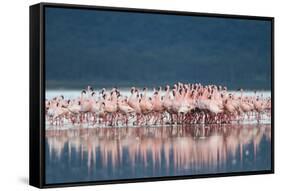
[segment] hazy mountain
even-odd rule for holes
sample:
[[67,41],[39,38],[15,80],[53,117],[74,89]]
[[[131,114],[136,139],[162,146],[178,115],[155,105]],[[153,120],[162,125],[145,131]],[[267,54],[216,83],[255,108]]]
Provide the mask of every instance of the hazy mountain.
[[201,17],[191,17],[167,15],[120,12],[115,12],[69,9],[46,8],[46,74],[47,88],[73,88],[91,84],[102,86],[120,86],[145,85],[150,86],[180,81],[222,84],[234,89],[241,87],[245,89],[270,89],[271,67],[271,26],[269,21],[244,20]]

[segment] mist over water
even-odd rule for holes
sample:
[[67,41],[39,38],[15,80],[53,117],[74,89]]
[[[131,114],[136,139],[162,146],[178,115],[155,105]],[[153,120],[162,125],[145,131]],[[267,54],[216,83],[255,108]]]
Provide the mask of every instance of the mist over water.
[[[46,99],[51,99],[57,96],[63,95],[65,98],[66,99],[74,99],[80,96],[81,96],[81,91],[83,90],[47,90],[45,96],[46,94]],[[243,95],[248,96],[255,96],[253,95],[259,96],[263,96],[264,98],[271,97],[271,92],[269,91],[264,91],[259,90],[255,91],[245,91],[244,90]],[[130,96],[130,88],[124,88],[120,89],[122,95],[126,96]],[[241,95],[240,91],[229,91],[229,93],[233,93],[239,95],[239,96]],[[147,92],[147,93],[148,96],[152,96],[153,91],[151,90]],[[97,89],[94,91],[98,92],[101,92],[101,89]],[[110,89],[109,89],[107,90],[112,90]],[[164,94],[164,91],[163,92]]]

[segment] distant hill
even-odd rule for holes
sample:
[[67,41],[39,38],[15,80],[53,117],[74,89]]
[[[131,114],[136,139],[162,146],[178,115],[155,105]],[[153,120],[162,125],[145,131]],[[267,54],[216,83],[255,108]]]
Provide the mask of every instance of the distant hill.
[[271,67],[271,39],[270,22],[264,21],[194,17],[172,16],[152,14],[136,14],[115,12],[91,11],[68,9],[47,8],[46,13],[46,80],[47,88],[73,88],[91,83],[101,86],[130,86],[136,84],[151,86],[181,81],[186,82],[200,82],[206,84],[220,84],[225,85],[232,89],[242,88],[247,89],[270,89]]

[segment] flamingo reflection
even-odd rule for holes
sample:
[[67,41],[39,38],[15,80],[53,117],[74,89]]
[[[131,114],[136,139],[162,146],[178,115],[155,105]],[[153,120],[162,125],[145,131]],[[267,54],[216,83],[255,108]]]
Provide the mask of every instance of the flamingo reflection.
[[[243,160],[249,149],[253,149],[255,159],[258,154],[259,146],[264,136],[266,140],[270,141],[271,130],[270,125],[224,125],[219,125],[214,125],[181,126],[167,127],[147,127],[124,128],[117,129],[113,128],[96,128],[90,129],[80,128],[64,130],[50,130],[46,131],[47,142],[49,149],[51,160],[58,159],[62,157],[63,150],[67,147],[69,153],[68,157],[71,161],[71,153],[75,153],[82,158],[87,156],[87,167],[89,170],[93,169],[98,165],[97,160],[101,161],[100,165],[105,168],[110,167],[117,170],[120,165],[127,163],[133,170],[140,164],[145,167],[153,167],[152,171],[157,171],[160,166],[165,166],[166,171],[172,170],[189,169],[201,170],[201,167],[214,169],[224,166],[228,158],[239,158]],[[248,148],[250,144],[252,148]]]

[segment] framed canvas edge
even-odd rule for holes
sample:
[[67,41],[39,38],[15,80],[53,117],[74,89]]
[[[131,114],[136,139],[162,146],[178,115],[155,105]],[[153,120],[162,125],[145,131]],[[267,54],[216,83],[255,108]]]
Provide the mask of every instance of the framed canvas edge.
[[[274,129],[275,125],[274,121],[274,88],[275,90],[274,81],[274,17],[224,14],[180,11],[134,8],[101,6],[53,3],[40,3],[30,6],[30,13],[32,8],[39,9],[39,23],[39,27],[34,31],[39,34],[39,39],[35,39],[31,34],[32,27],[35,23],[31,21],[32,19],[30,14],[30,96],[29,95],[30,106],[30,123],[29,128],[30,134],[29,145],[30,151],[29,158],[30,156],[29,165],[29,184],[36,187],[41,188],[67,187],[72,186],[102,185],[109,184],[128,183],[145,182],[160,181],[177,180],[201,178],[212,178],[236,176],[254,175],[273,174],[275,168],[274,161]],[[236,19],[263,20],[271,22],[271,98],[272,104],[271,117],[271,169],[260,171],[252,171],[234,172],[211,174],[202,174],[178,176],[148,177],[150,178],[122,179],[118,180],[94,181],[47,184],[45,182],[45,117],[44,111],[45,111],[44,105],[45,95],[45,46],[45,17],[44,8],[47,7],[67,8],[76,9],[84,9],[97,10],[127,12],[149,13],[178,15],[210,17]],[[39,51],[33,50],[32,47],[32,40],[39,44]],[[39,73],[39,77],[32,69],[37,63],[39,67],[38,71]],[[31,164],[31,159],[35,156],[37,156],[35,162],[38,169],[34,169],[34,164]],[[39,132],[34,132],[35,126],[32,120],[36,121],[36,124],[39,125]],[[39,150],[33,148],[35,143],[39,143]],[[34,174],[39,174],[39,178],[34,181]],[[38,103],[39,111],[36,115],[36,109],[35,107]],[[38,140],[35,141],[31,139],[39,135]],[[36,61],[31,59],[34,55],[36,57]],[[38,95],[39,101],[33,95]],[[33,115],[38,116],[39,114],[39,120]],[[34,83],[32,79],[38,79]],[[35,100],[39,102],[35,103]]]
[[42,85],[41,87],[42,78],[41,80],[42,74],[42,47],[43,43],[41,42],[42,34],[42,16],[41,9],[42,5],[36,4],[29,7],[29,50],[30,48],[29,62],[30,66],[29,71],[29,118],[29,184],[33,186],[41,188],[43,187],[42,176],[42,151],[43,147],[42,140],[43,136],[42,135],[42,110],[41,106],[42,96]]

